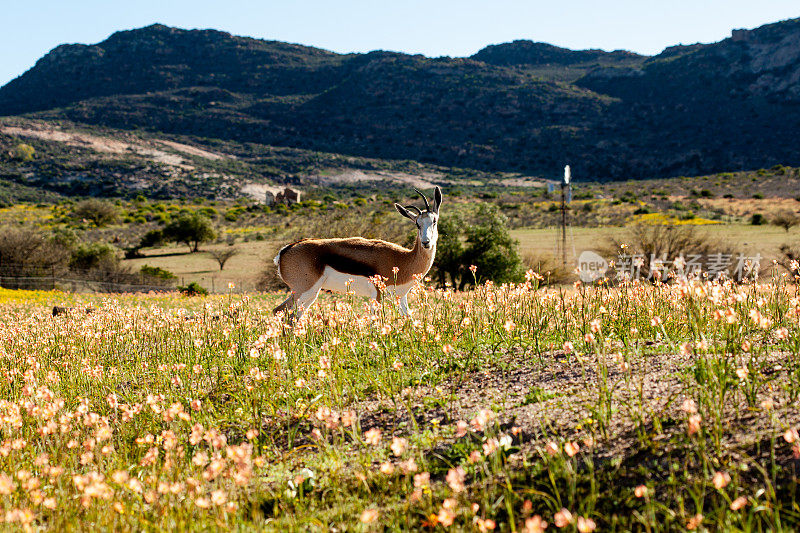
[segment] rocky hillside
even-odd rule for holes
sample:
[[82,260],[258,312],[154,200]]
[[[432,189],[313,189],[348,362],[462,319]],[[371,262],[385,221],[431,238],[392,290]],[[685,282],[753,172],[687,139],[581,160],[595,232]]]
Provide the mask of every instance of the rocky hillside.
[[515,171],[555,178],[565,162],[571,163],[576,176],[598,179],[664,177],[800,163],[800,146],[793,139],[800,126],[800,18],[749,30],[735,31],[732,37],[715,44],[671,47],[651,58],[626,52],[576,51],[525,41],[487,47],[470,58],[432,58],[385,52],[343,55],[303,46],[245,38],[211,30],[187,31],[158,25],[114,34],[99,45],[62,45],[45,56],[32,69],[0,89],[0,115],[32,114],[38,118],[125,129],[135,129],[383,159],[405,160],[494,171]]
[[435,183],[445,185],[465,182],[495,184],[508,182],[524,186],[541,182],[518,176],[420,164],[414,161],[390,161],[258,144],[139,131],[130,131],[58,121],[33,120],[20,117],[0,118],[0,207],[22,201],[30,202],[49,201],[61,195],[68,196],[145,197],[161,199],[176,198],[248,199],[264,201],[267,191],[276,192],[288,184],[305,189],[318,186],[364,190],[388,189],[396,186],[430,188]]

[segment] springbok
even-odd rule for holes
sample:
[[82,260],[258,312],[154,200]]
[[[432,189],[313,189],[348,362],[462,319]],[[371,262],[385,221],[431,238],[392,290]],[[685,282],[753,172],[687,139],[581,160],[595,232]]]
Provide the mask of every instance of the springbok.
[[295,309],[297,320],[314,303],[322,289],[343,293],[349,292],[379,300],[382,292],[377,283],[380,279],[388,289],[399,297],[400,310],[404,315],[409,316],[407,295],[417,282],[429,272],[434,260],[438,235],[437,223],[442,199],[440,187],[435,188],[433,208],[423,193],[414,189],[424,199],[425,211],[413,206],[403,206],[395,203],[394,206],[401,215],[415,222],[417,226],[417,237],[413,248],[409,250],[391,242],[354,237],[350,238],[304,239],[283,247],[274,259],[280,278],[290,287],[291,295],[272,311],[276,314],[287,309]]

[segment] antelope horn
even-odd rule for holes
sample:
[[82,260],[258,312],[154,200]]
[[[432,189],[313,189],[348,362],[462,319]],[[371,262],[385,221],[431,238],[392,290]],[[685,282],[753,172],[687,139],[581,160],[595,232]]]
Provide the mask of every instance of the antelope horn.
[[428,200],[426,196],[421,192],[418,189],[414,188],[414,189],[423,199],[425,204],[426,210],[426,211],[430,211],[429,201]]
[[415,206],[411,205],[407,206],[404,207],[408,210],[412,210],[416,211],[416,216],[418,216],[421,214],[421,210]]

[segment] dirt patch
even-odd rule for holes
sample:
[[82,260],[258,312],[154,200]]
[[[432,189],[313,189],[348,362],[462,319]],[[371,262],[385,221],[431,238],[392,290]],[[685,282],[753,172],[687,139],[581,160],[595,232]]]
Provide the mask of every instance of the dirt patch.
[[136,154],[164,164],[188,170],[196,168],[189,164],[179,155],[166,152],[142,144],[126,142],[114,139],[84,133],[70,132],[44,127],[36,129],[11,126],[2,126],[0,130],[3,134],[64,143],[71,146],[90,149],[97,152],[112,154]]
[[[607,435],[598,445],[598,455],[612,457],[636,446],[639,435],[647,433],[655,440],[669,439],[673,432],[685,432],[687,414],[680,409],[692,392],[689,372],[696,363],[694,355],[657,353],[655,343],[642,358],[629,362],[606,355],[603,366],[592,356],[581,360],[557,350],[538,356],[520,351],[507,355],[489,368],[450,378],[434,387],[422,385],[404,391],[403,401],[396,404],[386,399],[360,403],[356,408],[361,414],[361,429],[378,427],[388,434],[406,434],[415,423],[420,427],[428,427],[432,424],[452,424],[459,420],[470,421],[482,408],[496,411],[500,426],[506,431],[516,427],[524,450],[529,451],[555,435],[580,441],[592,435]],[[764,436],[783,433],[772,426],[771,417],[741,401],[727,401],[721,422],[727,429],[724,440],[731,449],[745,449]],[[776,380],[784,379],[787,371],[779,365],[793,355],[774,352],[764,359],[764,374]],[[775,415],[785,423],[796,424],[800,421],[800,410],[794,405],[776,398]],[[604,400],[600,381],[603,380],[610,399],[604,407],[609,415],[602,432],[597,419]],[[756,405],[771,395],[765,390],[759,393]]]
[[507,178],[500,181],[499,184],[511,187],[523,187],[542,188],[547,186],[548,181],[542,179],[525,176],[520,177]]
[[236,159],[234,156],[225,156],[188,145],[172,141],[163,140],[159,140],[155,142],[165,145],[177,151],[187,154],[211,160],[220,160],[226,158]]
[[379,171],[348,170],[329,174],[318,174],[310,176],[309,179],[321,185],[332,185],[349,183],[370,182],[392,182],[401,183],[420,188],[431,188],[435,186],[435,182],[442,183],[442,175],[431,173],[424,173],[420,175],[399,172]]

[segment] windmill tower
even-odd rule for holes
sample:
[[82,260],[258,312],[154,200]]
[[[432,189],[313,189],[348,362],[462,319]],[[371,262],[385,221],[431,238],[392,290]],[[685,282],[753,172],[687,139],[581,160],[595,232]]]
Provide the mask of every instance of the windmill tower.
[[559,241],[557,245],[562,261],[562,265],[566,270],[567,262],[567,237],[568,215],[568,205],[572,200],[571,172],[570,166],[566,165],[564,169],[564,176],[561,185],[561,200],[560,211],[561,213]]

